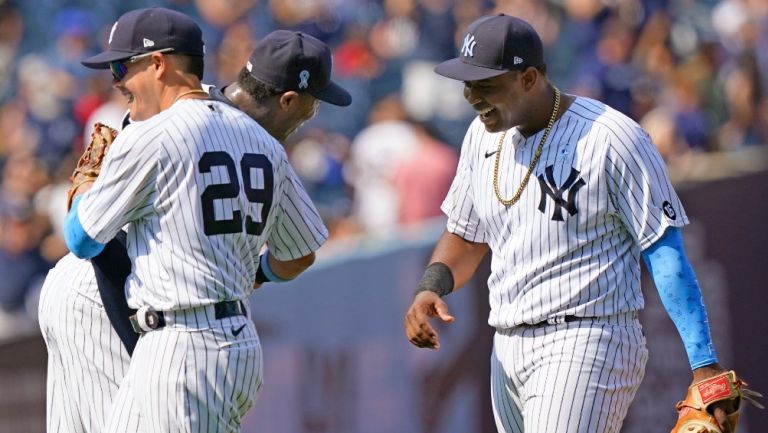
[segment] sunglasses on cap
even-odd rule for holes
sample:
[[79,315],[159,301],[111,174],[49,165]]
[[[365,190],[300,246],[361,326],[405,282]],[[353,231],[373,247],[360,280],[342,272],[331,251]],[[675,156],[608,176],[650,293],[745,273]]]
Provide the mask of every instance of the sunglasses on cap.
[[133,63],[150,56],[156,53],[165,53],[172,52],[175,48],[166,48],[158,50],[133,56],[123,60],[115,61],[109,63],[109,68],[113,76],[113,79],[117,82],[121,81],[126,75],[128,69],[126,65],[128,63]]

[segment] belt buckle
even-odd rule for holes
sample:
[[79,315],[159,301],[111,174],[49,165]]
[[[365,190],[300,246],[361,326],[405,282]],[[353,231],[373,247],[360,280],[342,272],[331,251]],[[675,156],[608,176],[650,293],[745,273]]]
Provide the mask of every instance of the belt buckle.
[[231,301],[222,301],[214,304],[214,318],[217,320],[229,317],[233,317],[235,316],[242,315],[247,317],[246,311],[243,302],[240,300],[233,300]]
[[134,331],[140,335],[158,328],[160,324],[159,314],[149,306],[141,306],[135,315],[130,316],[130,321]]

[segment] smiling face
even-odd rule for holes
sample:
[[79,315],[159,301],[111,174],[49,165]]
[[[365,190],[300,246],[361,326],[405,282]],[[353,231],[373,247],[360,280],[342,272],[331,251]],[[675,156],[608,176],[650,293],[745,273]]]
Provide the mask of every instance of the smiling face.
[[290,114],[289,120],[285,122],[287,127],[283,137],[286,138],[301,127],[306,122],[315,117],[318,111],[320,103],[320,100],[305,92],[300,92],[298,95],[298,100]]
[[288,91],[278,97],[271,111],[273,117],[272,126],[270,133],[281,142],[283,142],[306,122],[314,117],[317,113],[320,104],[320,100],[305,92]]
[[242,111],[257,122],[272,136],[282,143],[306,122],[315,117],[319,109],[320,100],[305,92],[288,91],[267,97],[256,99],[235,85],[229,85],[227,89],[226,96]]
[[[139,121],[148,119],[160,111],[159,101],[157,97],[157,81],[155,72],[153,56],[144,58],[135,62],[124,62],[126,69],[125,74],[119,81],[113,76],[113,87],[119,91],[127,98],[132,120]],[[163,54],[158,54],[155,56],[160,56]]]
[[478,114],[487,131],[492,132],[500,132],[525,123],[529,113],[529,105],[526,101],[527,92],[532,87],[526,84],[525,74],[518,71],[510,71],[498,76],[481,80],[464,82],[464,97]]

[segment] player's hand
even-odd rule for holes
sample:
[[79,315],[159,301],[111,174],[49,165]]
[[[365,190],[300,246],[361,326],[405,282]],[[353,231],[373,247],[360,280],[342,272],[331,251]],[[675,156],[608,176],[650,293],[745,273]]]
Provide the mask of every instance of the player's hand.
[[456,319],[449,314],[447,304],[436,293],[429,291],[422,291],[415,297],[404,318],[404,324],[406,335],[409,341],[417,347],[439,349],[439,342],[437,333],[428,321],[428,317],[437,317],[447,323],[451,323]]
[[118,133],[115,129],[101,123],[95,123],[91,135],[91,140],[80,157],[74,170],[70,178],[72,185],[68,191],[67,206],[69,210],[75,195],[78,191],[83,192],[81,187],[83,183],[92,183],[99,175],[107,153],[112,144],[116,138]]
[[[734,412],[737,409],[735,405],[737,403],[733,400],[726,400],[714,403],[711,405],[714,409],[712,413],[723,431],[723,433],[733,433],[733,428],[726,414]],[[699,382],[706,379],[723,373],[727,371],[717,363],[699,368],[693,371],[693,379],[692,384]]]
[[93,180],[89,180],[82,183],[72,188],[70,192],[71,200],[69,200],[68,207],[68,211],[71,207],[71,203],[77,196],[81,195],[90,190],[94,183],[95,179]]

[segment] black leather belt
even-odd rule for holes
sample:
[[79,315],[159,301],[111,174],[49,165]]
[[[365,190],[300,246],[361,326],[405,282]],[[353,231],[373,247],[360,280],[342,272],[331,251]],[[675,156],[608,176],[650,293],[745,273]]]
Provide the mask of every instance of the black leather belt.
[[[151,309],[141,308],[136,314],[129,317],[134,332],[142,334],[151,330],[159,329],[166,326],[165,313],[162,311],[155,311]],[[241,300],[235,301],[224,301],[214,304],[214,316],[216,320],[240,315],[247,316],[246,310]],[[142,324],[139,315],[143,315],[145,327]]]

